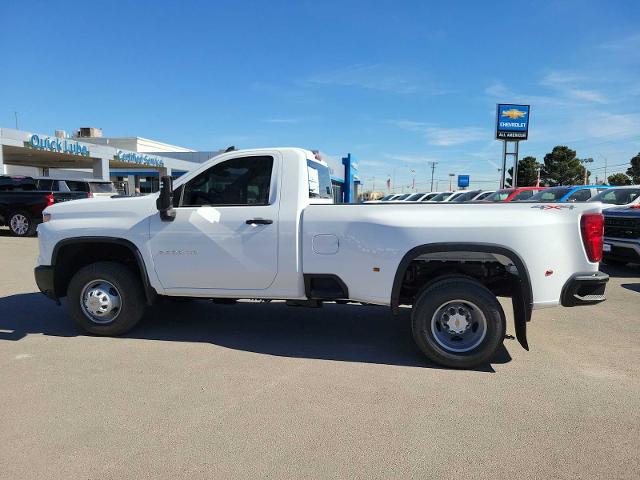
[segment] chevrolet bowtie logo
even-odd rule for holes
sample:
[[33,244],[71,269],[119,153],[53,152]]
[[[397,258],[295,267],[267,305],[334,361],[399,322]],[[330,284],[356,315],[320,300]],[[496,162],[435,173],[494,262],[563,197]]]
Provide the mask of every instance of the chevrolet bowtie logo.
[[526,112],[513,108],[509,110],[502,111],[501,116],[507,117],[511,119],[518,119],[524,117],[526,114]]

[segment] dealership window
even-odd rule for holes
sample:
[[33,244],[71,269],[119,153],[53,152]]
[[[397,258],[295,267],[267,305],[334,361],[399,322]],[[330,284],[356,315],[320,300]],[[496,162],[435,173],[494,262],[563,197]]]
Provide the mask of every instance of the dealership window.
[[232,159],[213,166],[190,181],[184,186],[180,206],[199,206],[210,205],[214,206],[235,205],[268,205],[272,170],[273,166],[273,158],[269,156],[252,156]]

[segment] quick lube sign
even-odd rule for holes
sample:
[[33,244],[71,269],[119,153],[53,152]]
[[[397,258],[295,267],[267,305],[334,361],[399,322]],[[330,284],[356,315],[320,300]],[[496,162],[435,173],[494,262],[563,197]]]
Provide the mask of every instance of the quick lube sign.
[[118,150],[115,159],[120,161],[148,166],[164,167],[164,163],[162,159],[144,154],[137,153],[133,152],[129,152]]
[[89,149],[85,146],[76,141],[65,139],[46,137],[42,137],[34,133],[30,138],[29,142],[25,142],[25,146],[39,150],[44,150],[58,153],[62,153],[76,155],[87,156],[91,155]]
[[526,140],[528,136],[530,105],[502,104],[497,104],[496,129],[496,138],[503,140]]

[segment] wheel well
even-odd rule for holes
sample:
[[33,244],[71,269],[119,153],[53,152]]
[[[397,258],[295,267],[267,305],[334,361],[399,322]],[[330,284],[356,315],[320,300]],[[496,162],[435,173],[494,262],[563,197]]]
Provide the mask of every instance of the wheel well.
[[125,265],[138,276],[147,294],[147,301],[151,301],[150,289],[144,264],[136,247],[129,242],[123,241],[97,240],[83,241],[76,241],[64,242],[60,245],[56,246],[53,257],[54,271],[54,287],[56,295],[60,298],[66,296],[69,283],[75,273],[87,265],[101,261],[112,261]]
[[456,244],[440,243],[422,245],[410,250],[403,258],[398,267],[393,284],[391,303],[392,308],[395,312],[400,304],[413,304],[413,300],[420,290],[437,279],[453,275],[462,275],[479,281],[497,296],[505,296],[512,297],[517,294],[529,305],[532,301],[531,286],[527,269],[519,256],[512,251],[498,245],[462,243]]

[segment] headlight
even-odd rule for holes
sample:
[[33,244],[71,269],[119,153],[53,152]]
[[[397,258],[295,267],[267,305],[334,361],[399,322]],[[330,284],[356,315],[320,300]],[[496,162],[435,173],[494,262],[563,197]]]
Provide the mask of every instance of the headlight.
[[43,223],[47,222],[51,220],[51,214],[49,213],[43,213],[42,215],[43,219]]

